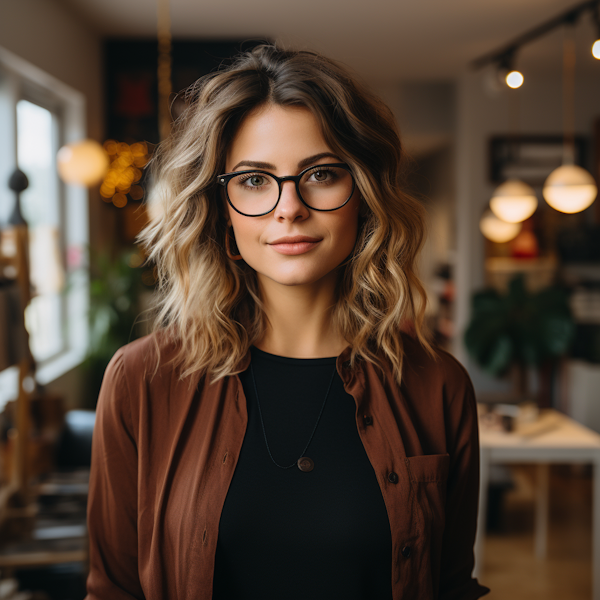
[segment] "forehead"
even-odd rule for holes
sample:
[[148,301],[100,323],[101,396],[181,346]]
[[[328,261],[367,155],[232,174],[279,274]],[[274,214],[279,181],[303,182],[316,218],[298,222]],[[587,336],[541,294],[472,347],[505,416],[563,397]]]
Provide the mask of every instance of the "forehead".
[[311,111],[305,107],[270,105],[266,105],[251,112],[241,123],[228,149],[227,162],[228,167],[242,160],[270,162],[276,165],[290,161],[296,162],[308,156],[331,150],[324,138],[318,121]]

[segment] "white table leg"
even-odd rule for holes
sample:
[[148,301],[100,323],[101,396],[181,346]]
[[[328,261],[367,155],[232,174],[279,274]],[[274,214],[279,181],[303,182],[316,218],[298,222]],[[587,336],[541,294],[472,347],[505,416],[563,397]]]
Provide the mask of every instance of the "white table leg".
[[593,480],[592,519],[592,596],[593,600],[600,600],[600,452],[597,452],[593,467]]
[[474,547],[475,565],[473,572],[473,577],[479,577],[481,574],[483,559],[485,529],[487,513],[487,502],[489,479],[489,470],[490,460],[489,453],[485,448],[480,448],[480,475],[479,498],[477,529],[476,538]]
[[549,513],[549,463],[541,463],[537,465],[536,490],[535,534],[535,554],[538,559],[545,559],[547,555],[547,546]]

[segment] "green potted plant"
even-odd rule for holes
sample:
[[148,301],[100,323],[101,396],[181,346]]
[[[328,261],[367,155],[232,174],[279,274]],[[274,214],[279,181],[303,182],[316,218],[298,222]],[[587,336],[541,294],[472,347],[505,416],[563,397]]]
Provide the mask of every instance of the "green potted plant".
[[472,317],[464,336],[467,350],[483,370],[495,376],[505,376],[511,368],[516,371],[517,393],[520,398],[527,398],[529,394],[527,383],[527,367],[533,366],[538,369],[544,364],[566,354],[574,337],[575,327],[568,300],[570,290],[556,285],[531,294],[525,287],[524,276],[521,272],[511,280],[506,294],[500,294],[497,290],[489,288],[475,293],[472,298]]
[[152,290],[155,284],[152,269],[143,266],[144,258],[136,248],[127,248],[114,253],[90,250],[90,277],[89,350],[83,365],[87,380],[85,404],[95,409],[97,399],[105,369],[111,358],[118,349],[143,334],[143,322],[141,300],[143,293]]

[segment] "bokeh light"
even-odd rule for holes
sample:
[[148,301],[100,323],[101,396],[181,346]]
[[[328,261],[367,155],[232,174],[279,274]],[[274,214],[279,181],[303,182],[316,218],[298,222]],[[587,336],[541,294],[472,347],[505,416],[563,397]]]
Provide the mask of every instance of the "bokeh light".
[[506,76],[506,83],[511,89],[516,89],[522,86],[524,82],[524,78],[521,72],[517,71],[518,70],[514,70],[509,72]]
[[104,200],[119,208],[126,206],[128,200],[127,195],[133,200],[138,201],[144,198],[144,190],[142,186],[137,184],[143,176],[142,170],[149,161],[148,147],[145,142],[136,142],[130,145],[124,142],[110,139],[105,141],[103,147],[109,157],[110,165],[100,187],[100,194]]
[[60,177],[65,183],[89,186],[95,185],[102,180],[109,166],[109,159],[107,153],[99,143],[94,140],[87,139],[77,142],[68,144],[60,148],[57,154],[57,167]]
[[127,197],[124,193],[117,192],[112,198],[112,202],[115,206],[119,208],[123,208],[127,203]]

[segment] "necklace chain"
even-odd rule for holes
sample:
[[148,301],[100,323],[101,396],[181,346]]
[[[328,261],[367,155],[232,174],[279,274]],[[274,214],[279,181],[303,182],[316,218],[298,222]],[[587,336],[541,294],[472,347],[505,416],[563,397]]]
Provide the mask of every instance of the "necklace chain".
[[[284,466],[277,463],[274,459],[271,452],[267,439],[262,413],[260,406],[257,388],[253,369],[251,361],[250,365],[250,369],[254,387],[263,433],[267,449],[272,462],[278,467],[284,469],[288,469],[298,465],[298,461],[295,462],[288,466]],[[336,371],[335,365],[329,384],[326,395],[317,420],[307,444],[306,445],[300,456],[301,459],[309,446],[315,433],[325,406]]]

